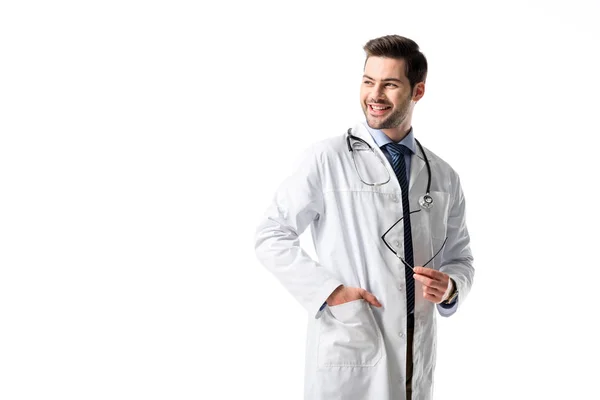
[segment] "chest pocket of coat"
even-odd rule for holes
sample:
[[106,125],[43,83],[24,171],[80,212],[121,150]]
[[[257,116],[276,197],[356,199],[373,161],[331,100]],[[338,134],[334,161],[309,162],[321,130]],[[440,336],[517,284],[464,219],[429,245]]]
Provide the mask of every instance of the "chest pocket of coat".
[[376,365],[382,356],[382,335],[369,304],[361,299],[326,308],[326,312],[319,320],[318,367],[366,367]]
[[441,192],[431,191],[430,194],[434,202],[432,208],[424,211],[429,214],[429,230],[430,230],[432,239],[443,241],[446,237],[447,233],[447,229],[449,206],[449,193],[445,192]]
[[434,201],[433,207],[426,211],[428,214],[428,226],[430,231],[431,239],[430,255],[427,257],[428,259],[436,255],[430,266],[435,269],[439,269],[443,261],[443,251],[442,247],[447,236],[448,232],[449,205],[450,197],[448,192],[436,192],[432,191],[430,194]]

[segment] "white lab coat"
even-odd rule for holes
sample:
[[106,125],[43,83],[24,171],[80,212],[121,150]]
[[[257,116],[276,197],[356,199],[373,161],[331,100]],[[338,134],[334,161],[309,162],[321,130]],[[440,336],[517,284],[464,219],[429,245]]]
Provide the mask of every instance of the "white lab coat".
[[[400,186],[388,161],[384,162],[392,179],[382,187],[371,187],[362,183],[358,176],[343,134],[316,143],[308,150],[296,171],[279,187],[256,232],[256,253],[259,259],[309,312],[305,372],[305,400],[390,400],[405,399],[406,327],[406,302],[404,264],[384,245],[381,235],[403,215]],[[447,237],[447,242],[442,252],[427,266],[445,272],[456,282],[459,293],[459,305],[464,302],[472,284],[474,273],[465,216],[465,202],[457,173],[445,162],[426,148],[432,172],[431,195],[435,201],[433,208],[415,214],[412,223],[414,261],[417,266],[429,260]],[[427,400],[432,398],[436,350],[436,305],[422,298],[422,285],[415,281],[415,320],[413,354],[413,400]],[[363,288],[375,295],[384,307],[376,308],[361,300],[318,310],[330,294],[339,284]],[[412,157],[409,190],[410,211],[420,209],[418,200],[426,191],[428,175],[419,147]],[[299,235],[310,225],[318,260],[314,260],[299,246]],[[368,142],[385,161],[384,156],[364,126],[360,123],[353,128],[352,133]],[[403,235],[399,234],[391,239],[402,249]],[[458,307],[445,314],[454,313]]]

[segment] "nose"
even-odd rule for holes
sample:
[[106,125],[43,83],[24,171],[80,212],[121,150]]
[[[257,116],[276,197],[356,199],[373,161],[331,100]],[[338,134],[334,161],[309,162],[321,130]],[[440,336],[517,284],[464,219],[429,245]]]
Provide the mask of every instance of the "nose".
[[370,94],[372,99],[376,101],[384,98],[383,93],[383,85],[379,84],[378,84],[373,85],[373,86]]

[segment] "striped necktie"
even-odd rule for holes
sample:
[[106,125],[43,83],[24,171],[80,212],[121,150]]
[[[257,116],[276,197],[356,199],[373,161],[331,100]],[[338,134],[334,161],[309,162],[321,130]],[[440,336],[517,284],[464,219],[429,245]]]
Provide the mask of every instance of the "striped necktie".
[[[410,149],[403,145],[395,143],[389,143],[384,146],[388,151],[392,159],[392,166],[400,185],[402,197],[404,236],[404,261],[414,268],[412,235],[411,228],[408,194],[409,187],[408,183],[405,161],[405,154],[411,154]],[[404,265],[406,282],[407,308],[407,313],[411,315],[414,311],[414,284],[413,271]]]

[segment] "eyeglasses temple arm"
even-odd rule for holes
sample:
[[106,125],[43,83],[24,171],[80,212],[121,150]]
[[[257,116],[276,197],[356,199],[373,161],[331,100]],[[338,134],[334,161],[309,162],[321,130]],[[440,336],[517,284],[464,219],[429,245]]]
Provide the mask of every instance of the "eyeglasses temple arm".
[[424,267],[432,261],[441,251],[443,249],[448,238],[449,237],[446,237],[441,247],[440,248],[432,258],[426,262],[423,266]]
[[[396,256],[404,265],[414,271],[413,267],[410,266],[405,260],[401,258],[395,250],[389,245],[385,239],[385,234],[381,237],[384,243]],[[389,229],[391,230],[393,227]]]

